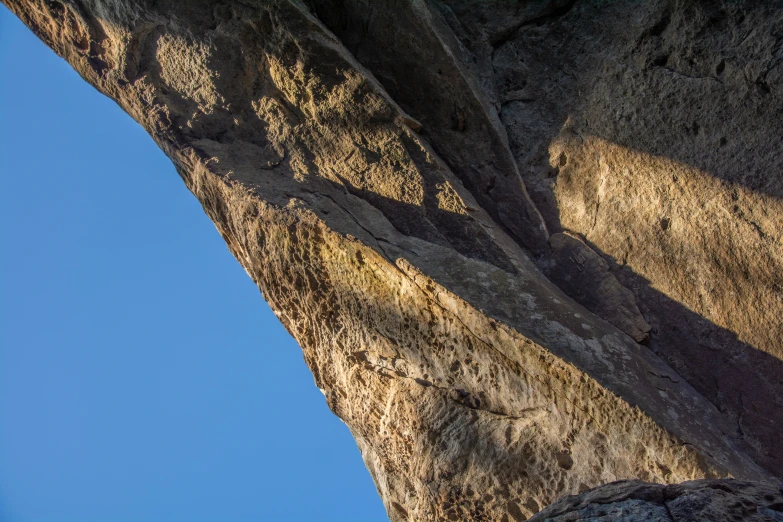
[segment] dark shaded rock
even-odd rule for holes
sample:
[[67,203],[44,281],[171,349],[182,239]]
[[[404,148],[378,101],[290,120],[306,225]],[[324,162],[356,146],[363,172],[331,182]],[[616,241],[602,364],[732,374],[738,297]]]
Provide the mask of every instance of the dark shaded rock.
[[632,481],[623,481],[607,484],[577,495],[560,499],[531,518],[529,522],[569,522],[574,521],[597,522],[614,522],[618,521],[637,522],[734,522],[738,521],[757,522],[783,522],[783,493],[780,488],[769,484],[729,480],[698,480],[670,486]]
[[591,311],[610,322],[639,342],[643,342],[649,339],[650,326],[646,323],[639,310],[633,293],[621,284],[609,270],[609,264],[581,240],[566,233],[556,233],[549,238],[552,251],[551,261],[545,266],[544,271],[549,278],[571,297]]

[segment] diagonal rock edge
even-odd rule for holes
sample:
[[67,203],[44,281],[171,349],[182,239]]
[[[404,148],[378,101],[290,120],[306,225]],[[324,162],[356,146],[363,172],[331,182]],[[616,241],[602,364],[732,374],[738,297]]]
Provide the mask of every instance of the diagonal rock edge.
[[[530,515],[562,495],[625,477],[661,482],[724,476],[761,480],[771,477],[748,456],[727,419],[668,366],[629,337],[569,299],[534,268],[522,246],[496,210],[487,210],[419,133],[421,123],[401,110],[374,78],[314,16],[298,2],[212,2],[185,4],[161,1],[154,9],[134,3],[19,1],[4,2],[88,81],[112,98],[145,127],[174,162],[180,174],[285,326],[300,343],[306,360],[331,409],[350,426],[392,520],[500,519],[511,511]],[[217,24],[222,6],[232,15]]]
[[550,233],[551,252],[537,253],[536,263],[567,295],[652,349],[736,424],[736,431],[758,459],[779,475],[783,469],[783,448],[777,442],[783,404],[783,248],[783,164],[778,146],[783,136],[783,2],[688,2],[653,0],[641,6],[596,1],[528,2],[445,0],[427,2],[431,13],[421,13],[421,3],[376,1],[371,8],[355,1],[310,0],[319,16],[407,111],[424,123],[423,134],[455,172],[473,171],[465,183],[495,196],[496,178],[482,179],[481,172],[504,162],[485,144],[498,143],[484,123],[497,113],[501,120],[500,139],[507,143]]

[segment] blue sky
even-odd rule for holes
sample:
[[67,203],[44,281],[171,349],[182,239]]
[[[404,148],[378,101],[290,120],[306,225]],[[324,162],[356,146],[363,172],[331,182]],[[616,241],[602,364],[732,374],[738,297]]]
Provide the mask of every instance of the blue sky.
[[9,522],[383,521],[386,515],[348,429],[328,409],[293,339],[284,331],[169,162],[139,125],[83,80],[0,5],[0,319],[0,521]]

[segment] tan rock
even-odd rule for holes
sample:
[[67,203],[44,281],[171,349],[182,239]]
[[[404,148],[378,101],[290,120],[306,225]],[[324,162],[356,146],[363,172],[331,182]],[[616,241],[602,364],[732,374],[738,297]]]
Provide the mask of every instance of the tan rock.
[[[780,427],[781,229],[779,161],[774,153],[781,95],[774,37],[783,19],[779,10],[750,3],[718,13],[680,3],[533,2],[509,15],[507,2],[227,0],[213,2],[88,0],[2,0],[85,78],[135,118],[164,150],[281,321],[297,340],[329,407],[351,428],[392,520],[522,520],[562,496],[623,478],[668,483],[707,477],[770,481],[783,470],[777,433]],[[690,78],[724,38],[738,45],[714,79]],[[756,32],[739,37],[717,28],[751,24]],[[718,156],[712,140],[731,148],[732,154]],[[764,106],[764,133],[755,125]],[[733,88],[713,93],[714,82]],[[753,144],[754,156],[735,143]],[[766,179],[747,173],[764,168]]]

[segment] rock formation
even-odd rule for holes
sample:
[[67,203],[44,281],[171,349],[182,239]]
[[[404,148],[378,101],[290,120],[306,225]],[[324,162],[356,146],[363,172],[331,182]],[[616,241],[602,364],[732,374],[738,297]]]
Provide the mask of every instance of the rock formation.
[[529,522],[567,522],[576,521],[593,522],[616,521],[683,522],[709,521],[714,522],[774,522],[783,520],[783,492],[778,488],[765,484],[737,481],[703,480],[668,486],[642,483],[635,481],[625,481],[608,484],[582,494],[561,499],[531,518]]
[[[329,406],[350,428],[392,520],[523,520],[561,497],[624,478],[666,483],[722,477],[774,483],[783,475],[783,318],[783,1],[651,0],[647,2],[574,0],[3,0],[38,36],[141,124],[162,148],[286,328],[296,338]],[[767,485],[609,486],[613,502],[657,513],[670,504],[725,487],[734,495],[755,495]],[[547,510],[558,520],[584,508],[582,501],[564,500]]]

